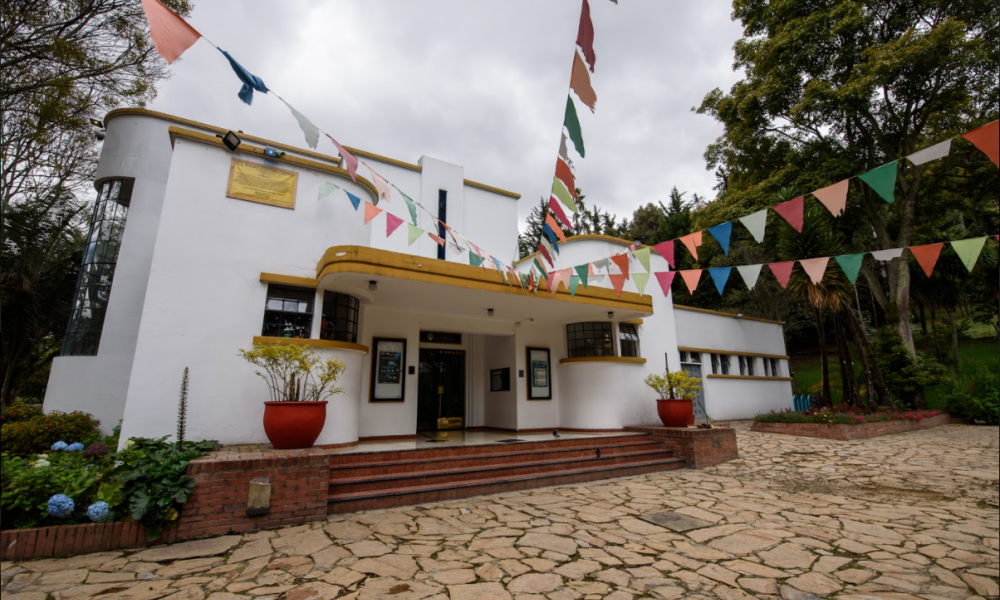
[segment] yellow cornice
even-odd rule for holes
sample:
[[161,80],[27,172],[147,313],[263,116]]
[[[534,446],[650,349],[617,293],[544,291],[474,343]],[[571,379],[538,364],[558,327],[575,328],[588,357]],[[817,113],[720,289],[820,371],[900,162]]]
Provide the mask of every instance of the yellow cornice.
[[790,357],[786,355],[778,355],[737,351],[718,349],[712,349],[682,346],[678,346],[679,351],[722,354],[742,356],[781,359],[789,359]]
[[331,340],[292,338],[262,336],[253,336],[253,343],[296,345],[342,350],[362,353],[366,355],[369,353],[369,347],[364,345],[347,342]]
[[[359,273],[473,289],[507,294],[526,295],[520,286],[508,284],[499,272],[463,264],[360,246],[335,246],[326,251],[317,266],[317,279],[321,280],[328,275],[339,273]],[[652,297],[624,291],[619,299],[613,290],[592,286],[583,290],[578,289],[575,297],[562,288],[556,294],[540,293],[535,297],[652,314]]]
[[309,278],[268,273],[260,273],[260,281],[263,283],[271,283],[310,288],[316,288],[318,285],[318,280]]
[[517,193],[474,181],[468,179],[464,179],[464,184],[470,186],[513,198],[514,199],[520,199],[521,195]]
[[610,356],[602,356],[600,357],[577,357],[560,359],[560,364],[575,363],[607,363],[630,364],[645,364],[648,360],[645,358]]
[[[272,157],[264,155],[264,148],[254,146],[244,142],[239,145],[237,153],[241,153],[255,155],[265,160],[273,162],[281,162],[324,172],[348,180],[352,179],[349,173],[344,169],[308,159],[288,154],[277,157]],[[168,130],[172,145],[176,138],[184,138],[203,143],[225,147],[221,138],[201,132],[171,126]],[[378,191],[372,183],[361,175],[356,175],[357,183],[368,190],[374,198],[378,198]]]
[[783,322],[774,320],[745,316],[737,316],[737,314],[712,310],[674,304],[674,308],[679,310],[709,314],[728,317],[738,319],[753,321],[768,323],[772,324],[783,325]]
[[[575,242],[586,241],[603,241],[628,246],[630,246],[633,242],[617,237],[601,234],[582,234],[577,236],[568,237],[566,241],[561,243],[561,245]],[[539,254],[537,251],[516,261],[513,266],[516,266],[532,259]],[[642,247],[643,245],[638,246]]]
[[709,374],[705,377],[717,379],[728,379],[751,380],[782,381],[793,381],[793,377],[779,377],[757,376],[735,375],[713,374]]
[[642,325],[643,323],[643,319],[631,319],[627,320],[623,320],[622,323],[626,324],[637,325]]

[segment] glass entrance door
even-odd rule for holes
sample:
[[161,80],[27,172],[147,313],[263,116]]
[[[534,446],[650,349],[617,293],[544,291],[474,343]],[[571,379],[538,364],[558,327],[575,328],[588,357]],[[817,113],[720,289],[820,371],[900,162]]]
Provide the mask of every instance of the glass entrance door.
[[466,372],[464,350],[437,349],[421,349],[419,355],[418,404],[417,430],[464,429]]

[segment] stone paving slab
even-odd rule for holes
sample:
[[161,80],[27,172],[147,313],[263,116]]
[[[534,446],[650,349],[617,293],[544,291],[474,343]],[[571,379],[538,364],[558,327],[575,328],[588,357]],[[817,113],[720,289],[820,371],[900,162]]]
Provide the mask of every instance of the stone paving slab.
[[[1000,568],[1000,513],[997,506],[1000,460],[997,428],[956,425],[869,440],[844,442],[749,432],[748,423],[738,423],[741,459],[700,471],[678,471],[332,517],[327,522],[147,549],[1,564],[0,585],[5,600],[318,600],[327,598],[417,600],[617,600],[701,598],[741,599],[942,600],[997,597]],[[643,516],[668,511],[703,521],[707,526],[679,534],[642,520]]]

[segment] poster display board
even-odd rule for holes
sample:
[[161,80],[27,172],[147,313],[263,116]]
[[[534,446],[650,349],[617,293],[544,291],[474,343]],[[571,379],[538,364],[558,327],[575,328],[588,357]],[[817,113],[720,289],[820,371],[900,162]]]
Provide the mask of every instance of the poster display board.
[[529,348],[527,350],[527,363],[528,371],[527,384],[528,400],[548,400],[552,399],[551,388],[550,350],[546,348]]
[[294,171],[275,167],[238,158],[232,158],[227,189],[227,197],[270,205],[290,209],[294,209],[298,173]]
[[405,377],[406,339],[397,339],[375,338],[373,342],[373,349],[371,363],[372,369],[370,391],[370,402],[403,402],[405,397]]

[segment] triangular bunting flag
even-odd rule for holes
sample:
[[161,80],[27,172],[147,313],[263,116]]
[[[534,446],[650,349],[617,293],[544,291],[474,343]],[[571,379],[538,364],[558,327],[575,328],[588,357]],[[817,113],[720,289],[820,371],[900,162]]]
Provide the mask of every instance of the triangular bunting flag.
[[839,216],[845,211],[847,197],[849,190],[849,178],[832,185],[818,190],[811,193],[835,216]]
[[282,99],[282,103],[288,108],[298,123],[304,135],[307,145],[313,149],[317,149],[319,138],[319,128],[301,113]]
[[353,205],[355,210],[358,210],[361,202],[361,198],[346,190],[344,190],[349,199]]
[[549,251],[550,245],[544,238],[540,238],[539,243],[538,251],[541,256],[550,264],[554,264],[552,256],[552,252]]
[[554,199],[550,197],[548,204],[549,209],[561,223],[565,229],[572,231],[573,229],[572,223],[558,202],[554,201]]
[[445,239],[431,232],[427,232],[428,237],[434,240],[438,245],[443,247],[446,243]]
[[722,248],[726,256],[728,256],[732,227],[732,222],[727,222],[708,228],[707,230],[718,242]]
[[622,253],[617,255],[611,256],[610,259],[620,270],[621,274],[624,275],[625,279],[629,279],[629,260],[627,254]]
[[555,218],[550,214],[546,214],[546,224],[554,231],[555,235],[559,238],[560,242],[564,243],[568,240]]
[[562,269],[559,272],[561,276],[561,281],[566,285],[568,290],[568,285],[569,281],[572,276],[573,272],[573,268],[572,267],[568,268]]
[[416,225],[418,221],[416,205],[414,201],[410,197],[397,187],[398,186],[392,185],[400,194],[403,198],[405,202],[410,213],[411,219],[413,224]]
[[609,276],[613,287],[616,293],[617,297],[621,297],[622,292],[625,282],[626,276],[623,274],[610,274]]
[[774,206],[773,210],[782,217],[797,231],[801,233],[803,229],[803,212],[804,198],[801,196]]
[[546,223],[543,227],[543,232],[548,238],[549,243],[550,243],[557,253],[559,252],[558,247],[558,241],[555,233],[550,226]]
[[547,279],[548,277],[547,273],[544,268],[544,265],[540,262],[536,256],[533,262],[533,266],[540,272],[542,277]]
[[574,53],[574,61],[571,72],[570,88],[575,91],[580,100],[594,112],[597,100],[597,96],[591,84],[589,74],[586,66],[578,53]]
[[576,266],[575,270],[580,280],[586,289],[588,285],[589,269],[589,263],[585,265]]
[[424,230],[412,224],[408,224],[408,245],[412,245],[424,232]]
[[894,202],[894,196],[898,167],[898,160],[871,170],[858,176],[858,178],[870,187],[886,202],[890,204]]
[[707,269],[713,280],[720,296],[723,295],[724,289],[730,275],[732,267],[724,267],[720,268],[713,268]]
[[810,278],[813,284],[819,285],[822,282],[830,257],[821,257],[817,258],[800,260],[799,262]]
[[685,246],[695,260],[698,260],[697,249],[702,243],[702,231],[697,232],[680,237],[679,239]]
[[949,139],[945,141],[913,153],[906,157],[913,165],[921,165],[930,161],[942,158],[949,155],[952,141],[953,140]]
[[477,254],[471,250],[469,250],[469,262],[471,266],[481,266],[483,261],[481,257]]
[[927,277],[931,277],[935,266],[938,260],[943,247],[945,243],[936,243],[918,246],[911,246],[909,250],[923,270]]
[[365,204],[365,214],[364,221],[366,225],[370,223],[379,213],[383,212],[382,209],[377,208],[375,205],[366,201]]
[[327,133],[328,139],[334,144],[338,151],[342,160],[342,165],[347,171],[350,176],[355,183],[357,182],[357,170],[359,162],[357,158],[343,147],[340,143]]
[[787,287],[790,275],[794,266],[794,261],[783,262],[769,263],[768,266],[771,271],[775,276],[777,280],[783,289]]
[[330,182],[324,178],[321,177],[318,190],[318,199],[324,198],[333,192],[340,189],[338,186]]
[[696,269],[694,270],[683,270],[679,272],[688,288],[690,294],[694,294],[702,274],[702,269]]
[[864,253],[858,253],[854,254],[834,256],[835,260],[848,278],[851,283],[855,284],[858,275],[865,255]]
[[587,0],[583,0],[581,15],[576,43],[580,48],[590,66],[591,71],[593,73],[596,61],[596,57],[593,46],[594,38],[594,29],[590,14],[590,8]]
[[386,213],[386,237],[389,237],[404,221],[400,218],[390,213]]
[[658,253],[667,261],[672,269],[674,266],[674,241],[671,240],[654,245],[653,248]]
[[975,238],[950,242],[951,246],[959,256],[970,273],[973,270],[982,249],[986,241],[986,237]]
[[636,286],[637,290],[640,295],[644,295],[644,291],[649,279],[649,273],[634,272],[631,276]]
[[[170,65],[202,36],[178,15],[157,0],[142,0],[141,4],[146,15],[150,30],[150,36],[157,51]],[[590,32],[590,41],[593,42],[593,29],[591,25]],[[581,34],[584,24],[581,20]],[[589,10],[587,16],[589,22]]]
[[561,138],[559,151],[558,156],[569,163],[568,152],[566,143],[567,139],[565,132],[561,132]]
[[372,176],[374,185],[378,193],[378,198],[376,199],[376,203],[381,200],[388,202],[391,200],[391,191],[389,182],[381,176],[365,163],[366,166]]
[[557,158],[556,164],[555,177],[562,181],[571,194],[575,199],[579,199],[579,198],[575,190],[575,180],[572,172],[568,164],[560,158]]
[[666,272],[658,272],[654,273],[657,280],[665,297],[669,295],[672,283],[676,274],[674,271],[668,271]]
[[253,91],[256,90],[266,94],[269,90],[262,80],[248,71],[231,57],[226,51],[219,49],[222,54],[226,57],[237,76],[243,84],[238,94],[239,98],[248,105],[252,105]]
[[640,264],[644,267],[645,271],[649,272],[650,266],[650,247],[644,247],[634,251],[634,255]]
[[767,209],[763,209],[749,215],[739,218],[740,222],[747,228],[757,243],[762,243],[766,229]]
[[876,260],[883,261],[889,261],[901,257],[904,249],[902,248],[891,249],[869,252]]
[[552,187],[552,194],[571,211],[575,214],[579,213],[577,205],[572,196],[567,189],[563,182],[556,177],[554,177]]
[[558,271],[548,273],[547,290],[552,297],[557,293],[560,281],[561,281],[561,273]]
[[754,265],[745,265],[736,267],[743,280],[748,289],[753,289],[757,283],[762,266],[761,264],[756,264]]
[[963,134],[962,137],[975,145],[981,151],[988,156],[991,161],[1000,168],[1000,130],[998,130],[998,124],[1000,121],[994,121],[985,125]]
[[577,152],[581,157],[585,157],[585,151],[581,128],[574,104],[570,96],[567,96],[567,104],[564,121],[564,125],[566,128]]
[[572,297],[575,297],[577,289],[581,281],[579,277],[575,275],[572,275],[569,281],[569,290]]

